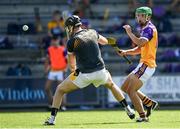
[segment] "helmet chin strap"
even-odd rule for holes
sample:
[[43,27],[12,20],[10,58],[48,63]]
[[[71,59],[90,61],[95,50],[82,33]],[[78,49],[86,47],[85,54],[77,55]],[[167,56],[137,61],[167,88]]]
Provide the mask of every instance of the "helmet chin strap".
[[146,22],[150,21],[148,19],[148,15],[146,15]]

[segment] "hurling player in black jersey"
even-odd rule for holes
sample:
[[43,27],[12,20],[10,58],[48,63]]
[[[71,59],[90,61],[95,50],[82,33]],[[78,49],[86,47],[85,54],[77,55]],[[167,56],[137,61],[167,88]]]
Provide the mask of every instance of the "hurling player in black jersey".
[[65,28],[67,32],[67,36],[70,38],[67,42],[68,58],[68,62],[70,69],[72,73],[60,84],[58,86],[55,93],[53,100],[51,115],[45,122],[44,124],[47,125],[54,125],[55,123],[55,118],[57,114],[59,108],[61,104],[62,100],[64,94],[69,93],[75,90],[84,88],[88,86],[89,84],[93,84],[96,87],[103,85],[109,89],[112,93],[116,99],[123,107],[127,113],[127,114],[132,120],[135,116],[134,110],[130,108],[130,107],[127,103],[123,94],[119,87],[112,81],[112,78],[109,72],[105,69],[105,65],[101,55],[98,43],[104,45],[108,44],[108,40],[104,37],[96,32],[95,30],[91,29],[82,29],[81,26],[82,25],[81,21],[79,17],[75,15],[71,15],[65,22]]

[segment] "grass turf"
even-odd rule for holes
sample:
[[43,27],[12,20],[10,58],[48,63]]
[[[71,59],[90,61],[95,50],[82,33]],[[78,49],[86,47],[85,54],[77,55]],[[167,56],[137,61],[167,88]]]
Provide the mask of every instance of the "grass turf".
[[118,110],[114,111],[72,111],[60,112],[58,113],[55,126],[44,126],[42,125],[45,119],[49,116],[50,112],[18,112],[0,113],[0,129],[5,128],[180,128],[180,111],[176,110],[172,110],[154,111],[151,117],[150,118],[150,122],[142,123],[136,123],[135,120],[130,120],[124,111],[121,111]]

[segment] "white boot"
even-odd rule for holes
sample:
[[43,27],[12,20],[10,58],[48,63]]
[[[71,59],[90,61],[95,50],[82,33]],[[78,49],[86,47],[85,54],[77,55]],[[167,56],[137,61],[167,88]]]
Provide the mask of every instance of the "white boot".
[[131,108],[129,105],[125,108],[125,110],[130,119],[134,119],[135,117],[135,111],[132,109]]
[[52,116],[48,118],[44,123],[44,125],[55,125],[55,116]]

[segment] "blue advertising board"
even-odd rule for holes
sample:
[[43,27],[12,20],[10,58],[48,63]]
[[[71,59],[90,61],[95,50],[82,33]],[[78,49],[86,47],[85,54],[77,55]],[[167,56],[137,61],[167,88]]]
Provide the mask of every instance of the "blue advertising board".
[[47,99],[44,90],[45,79],[43,78],[7,78],[5,79],[0,79],[0,107],[19,107],[36,106],[40,106],[47,105]]
[[[48,103],[46,94],[44,88],[46,80],[43,78],[22,77],[20,78],[0,78],[0,108],[10,107],[43,107],[48,106]],[[87,105],[100,104],[99,97],[99,90],[93,86],[92,85],[80,90],[78,90],[68,94],[66,98],[67,100],[67,105],[71,106],[72,105]],[[55,82],[52,89],[55,90],[57,84]]]

